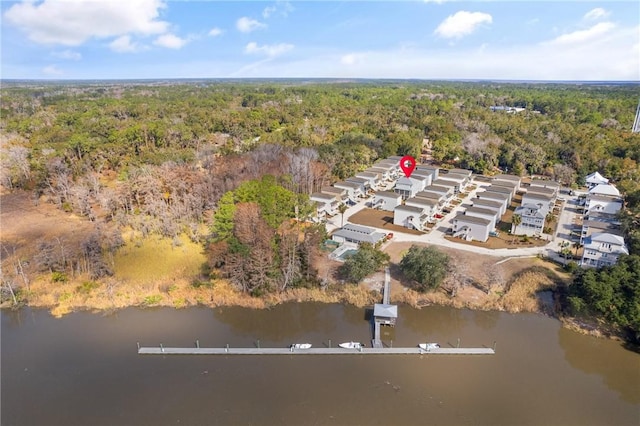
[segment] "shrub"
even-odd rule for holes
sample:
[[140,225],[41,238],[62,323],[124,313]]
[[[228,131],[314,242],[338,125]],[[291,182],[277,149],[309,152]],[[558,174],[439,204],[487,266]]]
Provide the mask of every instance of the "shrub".
[[91,293],[94,290],[99,287],[100,284],[94,281],[85,281],[75,289],[79,293],[87,295]]
[[143,304],[147,306],[151,306],[156,305],[162,300],[162,296],[159,294],[155,294],[157,295],[151,295],[144,298]]
[[68,277],[67,277],[66,273],[57,271],[53,271],[51,277],[52,282],[57,283],[63,283],[68,281]]

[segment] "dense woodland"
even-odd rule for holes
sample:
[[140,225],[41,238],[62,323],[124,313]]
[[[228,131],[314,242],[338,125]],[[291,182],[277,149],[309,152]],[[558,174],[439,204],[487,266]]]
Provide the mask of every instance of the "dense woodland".
[[[425,138],[432,148],[433,159],[443,165],[468,168],[479,174],[506,172],[522,175],[542,175],[573,187],[581,184],[588,173],[598,170],[625,194],[626,209],[622,217],[633,259],[640,253],[640,135],[630,132],[640,94],[638,85],[534,84],[384,81],[278,81],[120,82],[87,84],[4,83],[1,92],[1,183],[6,189],[32,191],[34,202],[49,202],[96,222],[97,235],[84,245],[76,263],[96,278],[111,272],[95,253],[115,251],[122,242],[113,236],[112,229],[132,229],[144,235],[157,234],[173,238],[183,233],[206,246],[213,273],[228,278],[242,290],[257,295],[298,286],[324,285],[311,265],[325,234],[322,229],[299,222],[310,213],[308,195],[389,155],[420,155]],[[585,310],[585,305],[597,305],[586,291],[591,275],[579,273],[571,300],[575,309]],[[38,262],[42,270],[69,269],[70,255],[62,261],[42,255]],[[637,302],[633,321],[605,314],[610,321],[639,331]],[[526,108],[522,112],[508,113],[489,109],[494,105]],[[640,284],[619,290],[638,298]],[[43,253],[55,253],[52,242],[43,242]],[[639,265],[635,259],[623,265]]]

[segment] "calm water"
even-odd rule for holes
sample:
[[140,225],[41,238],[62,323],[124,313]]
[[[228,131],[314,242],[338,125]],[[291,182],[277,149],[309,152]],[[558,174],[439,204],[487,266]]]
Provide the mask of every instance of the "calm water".
[[44,311],[25,309],[18,312],[2,311],[2,425],[213,425],[217,424],[298,425],[443,425],[638,425],[640,421],[640,356],[611,341],[595,339],[564,330],[557,321],[540,315],[481,312],[434,307],[417,310],[400,306],[398,326],[384,337],[398,346],[415,346],[418,342],[437,341],[444,345],[478,346],[498,344],[496,356],[307,356],[235,357],[201,356],[145,357],[136,355],[136,341],[143,345],[190,346],[199,338],[201,346],[253,346],[259,339],[262,346],[285,346],[293,342],[310,342],[317,346],[351,340],[369,342],[370,334],[363,310],[351,307],[308,303],[283,305],[270,310],[257,311],[238,308],[208,309],[128,309],[109,315],[77,313],[56,320]]

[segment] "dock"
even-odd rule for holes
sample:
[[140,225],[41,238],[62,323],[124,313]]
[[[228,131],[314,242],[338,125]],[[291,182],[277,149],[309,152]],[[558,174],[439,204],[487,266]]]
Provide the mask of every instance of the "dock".
[[335,348],[327,348],[327,347],[304,349],[278,348],[232,348],[228,347],[222,348],[190,347],[192,348],[178,347],[139,347],[138,352],[139,355],[297,355],[416,355],[492,355],[496,353],[493,348],[441,348],[425,350],[418,347],[368,348],[353,349]]
[[371,342],[371,347],[362,347],[355,349],[347,349],[339,347],[333,347],[330,341],[322,347],[303,349],[297,349],[293,347],[279,348],[261,348],[258,340],[256,347],[233,348],[228,345],[224,347],[201,347],[198,339],[194,347],[165,347],[161,344],[153,347],[141,347],[138,342],[138,355],[292,355],[424,355],[495,355],[495,341],[493,348],[484,347],[468,348],[460,348],[460,338],[455,347],[421,349],[418,345],[411,347],[385,347],[381,339],[381,325],[395,326],[397,315],[397,305],[390,305],[390,286],[391,282],[389,268],[386,268],[382,304],[375,304],[372,322],[373,330],[373,338]]

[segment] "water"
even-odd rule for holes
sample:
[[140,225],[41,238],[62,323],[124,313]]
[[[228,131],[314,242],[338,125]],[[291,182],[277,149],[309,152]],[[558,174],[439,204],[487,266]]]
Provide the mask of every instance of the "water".
[[217,356],[137,356],[136,341],[142,345],[191,346],[198,338],[201,346],[254,346],[285,346],[294,342],[309,342],[317,346],[351,340],[369,342],[370,331],[362,308],[306,303],[284,305],[268,310],[190,308],[184,310],[160,309],[127,309],[110,315],[75,313],[56,320],[45,311],[26,309],[16,312],[2,311],[2,425],[211,425],[246,424],[275,425],[426,425],[430,424],[473,425],[637,425],[640,421],[640,356],[616,342],[591,338],[561,328],[557,321],[540,315],[479,312],[438,307],[415,310],[401,305],[397,327],[382,336],[395,346],[414,346],[421,342],[438,342],[443,346],[456,345],[459,337],[462,346],[497,346],[496,356],[265,356],[261,357]]

